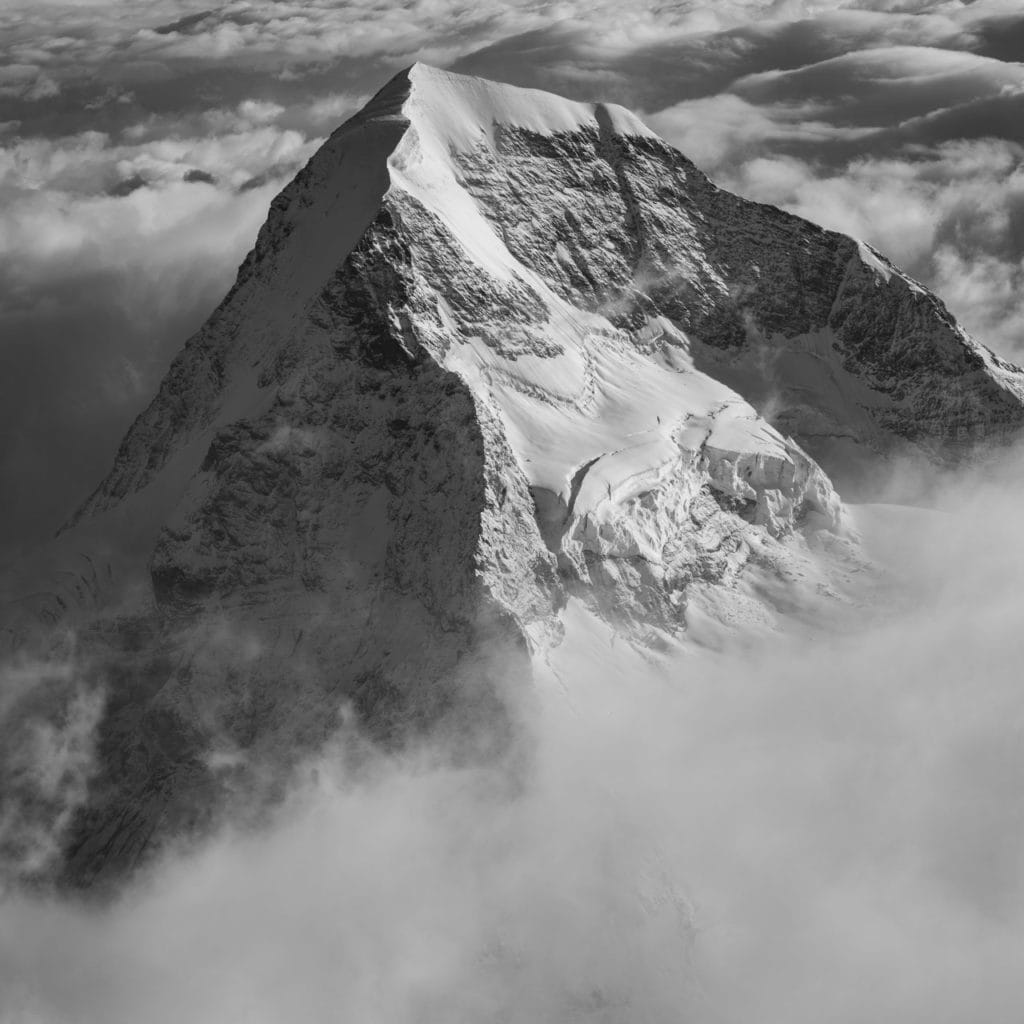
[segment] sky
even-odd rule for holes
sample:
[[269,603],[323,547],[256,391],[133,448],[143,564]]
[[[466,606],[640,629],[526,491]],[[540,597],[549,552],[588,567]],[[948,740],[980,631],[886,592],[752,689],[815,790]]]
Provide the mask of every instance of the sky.
[[723,186],[865,238],[938,293],[975,336],[1006,357],[1024,360],[1024,64],[1024,14],[1016,0],[853,2],[802,0],[652,3],[590,2],[508,3],[425,0],[419,3],[238,0],[210,7],[191,0],[0,0],[0,435],[6,439],[0,458],[0,563],[54,531],[107,471],[122,433],[148,401],[173,355],[222,298],[265,216],[269,202],[330,132],[398,70],[416,60],[586,99],[618,101],[633,108]]
[[[871,541],[902,582],[896,605],[853,622],[845,635],[766,641],[751,650],[681,654],[657,664],[624,650],[586,621],[540,681],[535,763],[526,798],[512,800],[492,773],[455,771],[434,750],[408,762],[373,761],[363,777],[340,779],[322,762],[261,840],[228,832],[186,857],[171,857],[105,910],[14,898],[0,912],[0,1024],[366,1020],[374,1022],[616,1020],[706,1022],[959,1024],[968,1019],[1018,1024],[1024,912],[1020,650],[1019,461],[951,488],[941,513],[878,514]],[[106,471],[122,434],[150,397],[173,355],[224,295],[273,198],[328,134],[398,70],[416,60],[632,108],[723,186],[866,239],[937,292],[979,341],[1024,363],[1024,12],[1019,2],[630,2],[229,2],[215,6],[166,0],[0,1],[0,562],[54,531]],[[70,775],[90,756],[80,737],[33,737]],[[98,710],[82,698],[82,736]]]

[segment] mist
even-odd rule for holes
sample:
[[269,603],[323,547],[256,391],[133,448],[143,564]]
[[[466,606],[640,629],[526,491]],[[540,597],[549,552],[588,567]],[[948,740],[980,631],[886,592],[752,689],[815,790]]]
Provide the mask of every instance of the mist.
[[516,680],[531,709],[521,757],[495,767],[453,768],[442,743],[400,755],[370,754],[356,732],[343,732],[324,756],[308,766],[267,832],[224,830],[199,850],[172,852],[106,906],[10,891],[0,903],[0,1020],[6,1024],[335,1021],[611,1021],[908,1022],[1017,1021],[1024,926],[1024,704],[1020,699],[1024,554],[1017,525],[1024,463],[1019,455],[932,482],[933,509],[880,505],[851,507],[848,519],[879,566],[834,630],[798,617],[763,642],[721,642],[715,652],[683,643],[659,654],[636,649],[574,602],[567,608],[567,641],[535,662],[535,681]]

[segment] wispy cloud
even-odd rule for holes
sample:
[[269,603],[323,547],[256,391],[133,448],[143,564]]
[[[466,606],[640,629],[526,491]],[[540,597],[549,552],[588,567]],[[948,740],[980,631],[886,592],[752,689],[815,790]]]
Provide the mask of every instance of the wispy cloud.
[[96,730],[103,713],[105,695],[102,688],[82,679],[72,656],[42,661],[20,658],[0,666],[0,843],[0,879],[31,877],[48,869],[58,857],[73,817],[86,800],[89,783],[95,769],[94,746]]

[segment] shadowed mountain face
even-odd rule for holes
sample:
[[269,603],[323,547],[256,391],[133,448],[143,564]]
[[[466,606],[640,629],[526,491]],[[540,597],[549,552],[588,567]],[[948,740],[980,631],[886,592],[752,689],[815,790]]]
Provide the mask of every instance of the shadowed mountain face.
[[[1018,430],[1024,411],[1024,375],[966,337],[938,300],[863,244],[716,189],[693,165],[622,108],[588,105],[417,66],[400,75],[336,133],[278,198],[229,295],[176,359],[157,395],[123,441],[111,472],[56,540],[11,573],[3,624],[13,665],[35,665],[44,682],[7,699],[0,851],[7,873],[87,886],[117,879],[169,839],[200,835],[227,814],[253,820],[288,788],[290,769],[355,719],[375,741],[393,746],[438,729],[458,738],[456,757],[492,758],[509,749],[528,700],[531,661],[560,640],[559,611],[570,596],[586,601],[638,644],[686,631],[691,613],[722,615],[739,629],[763,612],[735,586],[752,569],[784,578],[794,563],[828,593],[857,552],[829,477],[904,450],[943,461]],[[28,768],[39,734],[78,754],[65,784],[52,784]]]

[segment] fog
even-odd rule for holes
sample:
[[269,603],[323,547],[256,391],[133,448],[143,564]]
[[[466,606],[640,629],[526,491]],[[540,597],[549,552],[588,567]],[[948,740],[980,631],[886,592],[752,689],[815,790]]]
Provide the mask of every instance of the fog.
[[1024,925],[1024,702],[1020,700],[1022,547],[1017,526],[1023,463],[1017,457],[930,484],[935,510],[890,506],[854,507],[850,516],[882,569],[836,631],[791,624],[769,640],[709,651],[685,645],[658,655],[636,650],[576,604],[567,609],[568,640],[537,663],[533,706],[520,758],[496,768],[453,769],[441,744],[401,756],[347,756],[364,745],[351,733],[306,771],[268,833],[225,832],[199,850],[170,856],[105,908],[9,892],[0,908],[0,1020],[7,1024],[335,1021],[612,1021],[907,1022],[1018,1021]]

